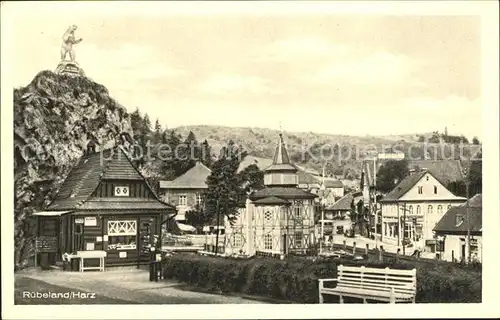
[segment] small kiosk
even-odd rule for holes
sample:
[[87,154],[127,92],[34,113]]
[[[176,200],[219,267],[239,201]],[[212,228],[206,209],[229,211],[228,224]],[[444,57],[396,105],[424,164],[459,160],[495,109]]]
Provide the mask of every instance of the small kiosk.
[[121,147],[117,147],[96,153],[94,148],[90,148],[68,175],[56,196],[44,211],[34,213],[37,222],[36,233],[36,264],[45,267],[57,264],[68,266],[73,270],[103,270],[108,266],[116,266],[149,264],[151,257],[151,252],[161,248],[161,225],[175,215],[175,207],[160,201],[147,182],[130,160],[125,150]]

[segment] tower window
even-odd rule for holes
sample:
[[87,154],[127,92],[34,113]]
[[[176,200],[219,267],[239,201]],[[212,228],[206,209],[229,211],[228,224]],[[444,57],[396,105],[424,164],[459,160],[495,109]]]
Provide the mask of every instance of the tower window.
[[264,237],[264,249],[267,250],[272,250],[273,246],[272,245],[272,236],[268,234],[267,233]]
[[295,207],[294,210],[294,214],[295,218],[300,218],[301,216],[301,208],[299,207]]
[[272,213],[270,211],[266,211],[264,215],[266,221],[271,221],[272,219]]

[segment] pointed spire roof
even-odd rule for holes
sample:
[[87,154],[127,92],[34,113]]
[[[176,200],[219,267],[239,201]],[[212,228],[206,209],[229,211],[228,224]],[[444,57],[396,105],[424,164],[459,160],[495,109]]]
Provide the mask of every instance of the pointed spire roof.
[[287,149],[284,141],[282,133],[279,134],[279,139],[274,156],[272,165],[265,169],[265,171],[291,171],[296,172],[297,168],[291,164]]

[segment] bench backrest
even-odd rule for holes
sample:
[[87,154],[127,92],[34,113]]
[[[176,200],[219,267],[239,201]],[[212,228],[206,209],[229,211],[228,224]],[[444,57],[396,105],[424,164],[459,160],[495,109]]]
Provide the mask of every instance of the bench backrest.
[[355,288],[388,291],[394,290],[395,293],[414,294],[416,293],[416,269],[408,270],[404,270],[385,268],[379,268],[355,267],[339,265],[338,270],[338,286],[350,287]]

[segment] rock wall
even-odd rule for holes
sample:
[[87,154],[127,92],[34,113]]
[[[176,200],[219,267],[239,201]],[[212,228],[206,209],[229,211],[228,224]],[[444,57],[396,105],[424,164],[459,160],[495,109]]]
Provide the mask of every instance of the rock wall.
[[15,243],[15,269],[24,267],[33,253],[34,222],[30,213],[42,209],[56,193],[72,167],[83,153],[90,139],[96,140],[102,148],[108,148],[116,144],[121,133],[127,133],[133,136],[129,116],[125,109],[111,98],[106,88],[85,77],[74,77],[56,74],[50,71],[39,72],[28,86],[14,89],[14,178],[15,197],[14,201]]

